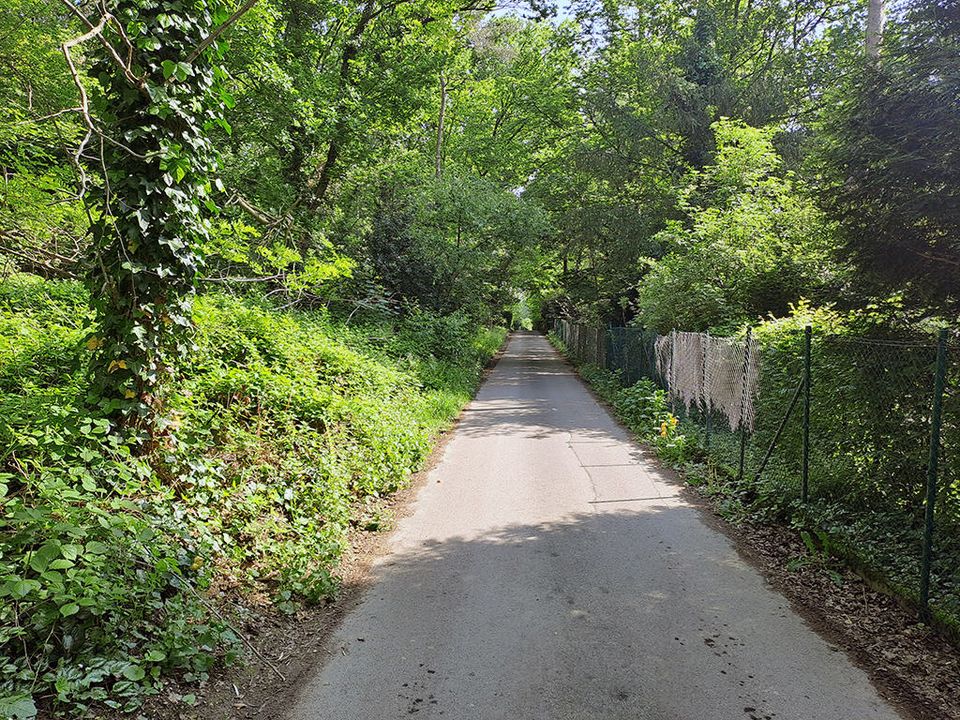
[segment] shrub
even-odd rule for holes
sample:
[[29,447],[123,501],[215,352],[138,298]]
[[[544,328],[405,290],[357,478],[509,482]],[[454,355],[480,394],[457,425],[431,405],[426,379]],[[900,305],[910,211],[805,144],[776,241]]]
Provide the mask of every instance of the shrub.
[[348,324],[324,312],[282,312],[261,301],[218,295],[201,296],[195,305],[196,346],[169,396],[166,433],[150,453],[136,457],[134,442],[87,408],[84,346],[85,294],[78,285],[18,275],[0,283],[0,433],[6,448],[0,462],[0,628],[0,715],[31,715],[38,704],[54,712],[81,711],[96,705],[132,710],[145,694],[159,692],[170,672],[189,682],[203,679],[215,664],[236,658],[240,641],[219,607],[222,597],[270,598],[281,611],[324,598],[336,590],[335,570],[361,497],[387,494],[401,486],[430,450],[430,438],[453,418],[475,387],[484,363],[503,341],[503,330],[479,329],[462,316],[445,318],[417,312],[399,321],[381,319]]
[[645,378],[630,386],[619,390],[614,400],[614,406],[618,415],[634,432],[646,438],[661,434],[664,427],[676,428],[675,419],[669,411],[669,406],[665,391],[657,387],[653,381]]

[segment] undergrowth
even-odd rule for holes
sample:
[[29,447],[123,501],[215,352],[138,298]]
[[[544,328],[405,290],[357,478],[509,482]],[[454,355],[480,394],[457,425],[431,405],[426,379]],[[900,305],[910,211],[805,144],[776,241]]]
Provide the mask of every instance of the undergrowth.
[[417,313],[348,323],[325,312],[281,312],[265,302],[216,294],[200,296],[195,307],[196,346],[169,402],[168,431],[146,456],[128,436],[89,410],[85,372],[87,297],[79,284],[18,275],[0,283],[0,567],[0,717],[30,718],[42,707],[51,713],[92,714],[100,707],[134,711],[146,694],[159,693],[171,676],[186,683],[203,680],[215,665],[236,660],[243,645],[231,619],[251,604],[293,612],[300,603],[320,601],[337,590],[336,570],[359,500],[390,493],[402,486],[428,453],[432,437],[450,422],[474,390],[484,365],[504,340],[504,330],[479,328],[465,317]]

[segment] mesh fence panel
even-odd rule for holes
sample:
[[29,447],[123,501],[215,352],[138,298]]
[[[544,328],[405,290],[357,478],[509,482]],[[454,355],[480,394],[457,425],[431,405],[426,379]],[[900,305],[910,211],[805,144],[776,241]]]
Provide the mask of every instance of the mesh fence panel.
[[731,429],[745,428],[752,431],[754,424],[754,401],[759,388],[759,366],[756,341],[751,338],[744,340],[712,337],[705,333],[675,332],[656,340],[657,363],[659,372],[666,378],[671,397],[681,403],[688,413],[696,409],[721,415]]
[[[901,591],[916,596],[919,581],[937,349],[934,343],[814,335],[811,350],[809,449],[809,512],[858,564]],[[676,413],[686,419],[685,430],[697,436],[713,463],[739,471],[742,440],[744,477],[756,479],[756,489],[785,506],[802,497],[804,332],[781,332],[763,342],[679,331],[663,336],[637,328],[589,328],[559,321],[555,329],[576,361],[597,364],[619,372],[623,385],[648,377],[668,391]],[[945,387],[931,584],[931,607],[960,619],[960,347],[949,347]]]

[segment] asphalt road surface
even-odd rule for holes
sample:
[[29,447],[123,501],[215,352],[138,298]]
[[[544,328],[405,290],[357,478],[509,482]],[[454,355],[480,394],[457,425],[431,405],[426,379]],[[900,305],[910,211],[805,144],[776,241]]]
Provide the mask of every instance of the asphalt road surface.
[[706,524],[700,511],[683,502],[676,487],[611,418],[541,336],[523,333],[512,337],[506,353],[480,391],[418,497],[413,514],[402,521],[362,603],[345,618],[329,644],[328,657],[304,686],[289,715],[292,720],[386,720],[410,717],[462,720],[540,720],[628,718],[636,720],[889,720],[901,717],[881,699],[863,672],[815,632],[737,554],[729,539]]

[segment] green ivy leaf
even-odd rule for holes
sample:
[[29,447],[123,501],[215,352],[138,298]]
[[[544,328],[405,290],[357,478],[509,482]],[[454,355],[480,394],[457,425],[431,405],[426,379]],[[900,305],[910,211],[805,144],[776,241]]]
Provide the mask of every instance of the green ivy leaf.
[[69,603],[60,607],[60,612],[63,617],[68,617],[73,615],[79,612],[80,606],[75,603]]

